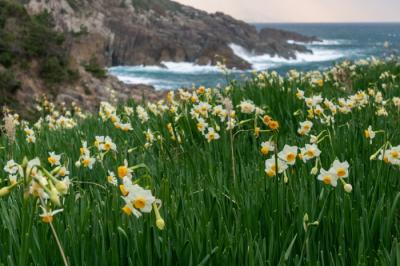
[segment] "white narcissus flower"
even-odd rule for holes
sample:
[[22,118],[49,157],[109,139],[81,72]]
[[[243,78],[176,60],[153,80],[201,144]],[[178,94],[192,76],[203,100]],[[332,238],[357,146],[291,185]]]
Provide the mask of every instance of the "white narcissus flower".
[[400,97],[393,97],[392,102],[393,100],[393,103],[396,107],[400,107]]
[[315,144],[318,142],[318,136],[312,135],[310,137],[310,143]]
[[104,142],[99,145],[99,150],[104,151],[117,151],[117,148],[115,142],[114,144],[111,138],[107,136],[107,137],[104,138]]
[[60,165],[60,163],[61,155],[54,154],[56,153],[54,152],[49,152],[48,162],[49,162],[51,166],[56,166]]
[[108,174],[107,179],[108,183],[113,184],[111,185],[117,186],[118,184],[118,182],[114,172],[110,171],[108,171]]
[[139,119],[140,119],[142,123],[147,122],[149,120],[149,116],[146,110],[141,106],[137,106],[136,109],[137,114]]
[[134,109],[131,107],[125,106],[124,109],[125,113],[129,116],[133,114],[134,113]]
[[322,168],[320,169],[320,173],[317,178],[317,179],[323,182],[328,185],[335,187],[337,186],[337,180],[338,180],[337,176],[330,171],[327,171]]
[[123,208],[123,210],[126,214],[131,215],[132,213],[138,218],[144,213],[150,213],[152,209],[152,205],[156,199],[152,194],[150,190],[147,190],[136,184],[132,184],[128,179],[124,179],[124,185],[128,195],[122,197],[126,204]]
[[122,179],[126,178],[127,177],[128,179],[132,178],[132,171],[129,167],[128,165],[128,161],[126,160],[124,160],[124,165],[119,166],[117,169],[118,177]]
[[285,162],[290,165],[294,165],[295,164],[298,151],[298,147],[296,146],[290,146],[286,144],[281,152],[278,153],[278,157]]
[[196,112],[200,114],[204,117],[208,117],[208,113],[211,108],[212,108],[210,104],[206,102],[201,102],[196,106],[195,107],[195,112]]
[[34,131],[28,127],[25,127],[24,130],[25,134],[28,135],[33,135],[34,133]]
[[347,178],[349,174],[349,164],[347,161],[341,162],[339,160],[335,160],[332,165],[329,171],[330,172],[336,176],[338,178]]
[[82,158],[82,165],[87,168],[92,169],[94,164],[96,161],[97,160],[89,155],[91,154],[85,154]]
[[57,190],[60,194],[65,195],[68,193],[68,190],[71,184],[69,177],[66,177],[62,179],[64,180],[59,181],[55,183],[55,186]]
[[303,121],[305,122],[300,122],[300,127],[297,132],[301,135],[308,135],[308,134],[310,131],[313,125],[314,124],[310,121]]
[[145,137],[147,142],[151,144],[152,143],[153,143],[155,139],[154,135],[151,130],[152,129],[148,129],[145,133],[144,131]]
[[318,104],[319,105],[316,105],[314,109],[314,113],[319,116],[323,113],[324,109]]
[[371,125],[370,125],[367,130],[364,131],[364,136],[368,139],[370,139],[370,144],[372,144],[372,140],[375,138],[376,134],[376,132],[372,130],[372,129]]
[[207,129],[209,130],[208,131],[206,135],[204,136],[207,138],[208,142],[210,142],[214,140],[216,140],[220,138],[220,135],[214,130],[215,129],[211,127]]
[[12,175],[14,175],[18,172],[19,168],[17,163],[13,160],[9,160],[4,167],[4,171]]
[[256,107],[252,101],[248,100],[245,100],[240,102],[239,107],[241,108],[241,112],[244,113],[249,114],[254,112]]
[[65,166],[62,166],[58,171],[57,176],[64,177],[69,175],[69,172]]
[[94,145],[99,149],[100,149],[100,145],[104,143],[105,137],[103,136],[96,136],[95,139]]
[[36,138],[35,135],[27,135],[26,137],[26,141],[29,143],[35,143],[36,142]]
[[198,122],[197,122],[196,126],[199,131],[204,134],[205,129],[208,127],[208,123],[206,122],[205,121],[203,118],[198,118]]
[[[278,158],[275,158],[273,157],[265,161],[265,172],[269,177],[273,177],[274,176],[278,173],[282,173],[288,168],[288,164],[284,161]],[[277,162],[277,166],[276,164]]]
[[393,147],[386,151],[385,155],[387,162],[388,162],[394,165],[400,165],[400,145]]
[[303,162],[307,162],[309,160],[320,156],[321,152],[317,145],[315,144],[306,144],[305,147],[300,149],[301,153],[301,157],[303,161]]
[[87,142],[85,141],[82,142],[82,147],[80,149],[80,154],[82,155],[86,155],[90,154],[90,152],[88,148],[87,147]]
[[304,91],[301,90],[297,88],[296,97],[299,99],[304,99]]
[[270,141],[266,141],[261,143],[261,147],[260,151],[263,155],[267,155],[270,151],[274,151],[275,147],[275,146],[274,142]]

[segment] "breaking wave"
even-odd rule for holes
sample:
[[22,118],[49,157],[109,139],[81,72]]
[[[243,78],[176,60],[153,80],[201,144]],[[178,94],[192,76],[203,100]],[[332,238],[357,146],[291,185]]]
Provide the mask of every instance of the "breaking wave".
[[270,54],[257,55],[236,44],[230,44],[230,47],[237,56],[251,63],[255,70],[260,70],[277,67],[285,65],[299,65],[308,63],[313,62],[322,62],[335,60],[340,59],[346,56],[346,55],[343,51],[331,49],[313,48],[312,51],[314,53],[296,53],[296,58],[288,59],[281,57],[268,55]]

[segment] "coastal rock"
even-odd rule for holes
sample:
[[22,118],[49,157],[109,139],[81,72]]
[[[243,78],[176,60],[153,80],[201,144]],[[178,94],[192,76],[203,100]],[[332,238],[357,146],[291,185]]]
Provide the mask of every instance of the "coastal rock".
[[71,41],[71,53],[78,62],[86,60],[94,55],[106,66],[125,65],[161,65],[162,61],[183,62],[191,62],[203,65],[210,64],[214,65],[223,59],[229,68],[247,69],[251,68],[250,63],[234,54],[229,45],[233,43],[242,47],[258,55],[265,54],[287,58],[296,58],[296,52],[312,52],[304,46],[299,44],[288,43],[289,40],[306,43],[319,40],[314,37],[310,37],[291,32],[273,29],[264,29],[258,32],[255,27],[246,23],[219,12],[212,14],[168,0],[100,0],[96,1],[82,0],[74,6],[75,1],[59,0],[30,0],[26,6],[31,13],[36,13],[47,9],[54,15],[58,28],[70,32],[80,32],[84,29],[86,33]]
[[[76,81],[63,83],[50,87],[39,77],[40,69],[39,64],[43,64],[44,59],[34,59],[26,69],[15,66],[13,71],[21,85],[15,95],[15,100],[28,111],[34,112],[32,99],[44,94],[58,103],[67,102],[74,102],[88,110],[96,110],[101,101],[123,101],[128,99],[156,101],[165,96],[166,92],[158,91],[151,86],[143,85],[127,86],[111,76],[100,77],[93,73],[89,73],[86,66],[93,60],[97,63],[97,71],[103,67],[122,65],[153,65],[164,66],[162,62],[189,62],[201,65],[216,65],[221,61],[229,68],[248,69],[252,67],[250,63],[235,54],[231,48],[231,44],[239,45],[249,52],[257,55],[266,54],[288,58],[296,58],[298,52],[312,52],[297,42],[309,43],[319,39],[281,30],[263,29],[259,33],[255,27],[246,23],[219,12],[212,14],[168,0],[25,0],[23,2],[28,15],[32,16],[45,11],[49,12],[54,20],[56,30],[62,32],[65,39],[62,49],[67,56],[68,66],[78,77]],[[11,18],[6,24],[6,30],[12,33],[14,24]],[[297,43],[287,42],[292,40]]]

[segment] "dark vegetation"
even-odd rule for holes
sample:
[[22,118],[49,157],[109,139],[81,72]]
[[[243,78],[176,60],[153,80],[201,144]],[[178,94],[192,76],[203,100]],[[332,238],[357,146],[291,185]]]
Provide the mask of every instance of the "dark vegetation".
[[166,0],[132,0],[132,3],[135,8],[139,10],[146,10],[144,11],[153,10],[160,15],[164,15],[166,11],[177,12],[181,11],[181,5],[175,2]]
[[5,103],[11,105],[13,104],[12,99],[12,94],[14,94],[20,87],[20,83],[16,78],[11,70],[10,70],[4,69],[6,70],[0,70],[0,104]]
[[8,102],[9,96],[17,91],[20,85],[13,73],[16,69],[29,70],[31,62],[37,62],[37,69],[35,69],[39,78],[43,80],[47,86],[51,87],[61,83],[72,82],[78,79],[78,72],[69,68],[69,53],[65,46],[65,35],[55,30],[54,20],[49,12],[45,12],[31,17],[26,11],[22,4],[14,1],[4,0],[0,0],[0,92],[2,96],[0,99],[0,103]]
[[92,76],[93,76],[99,79],[103,79],[107,77],[107,72],[99,63],[97,58],[96,57],[92,57],[88,63],[84,64],[84,67],[86,71],[92,74]]

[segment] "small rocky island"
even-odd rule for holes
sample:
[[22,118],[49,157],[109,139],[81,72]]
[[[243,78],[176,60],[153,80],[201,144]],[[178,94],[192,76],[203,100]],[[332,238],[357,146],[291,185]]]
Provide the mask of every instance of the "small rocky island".
[[[312,52],[303,45],[297,44],[318,41],[317,37],[310,37],[291,32],[273,29],[264,29],[258,32],[254,26],[219,12],[212,14],[168,0],[34,0],[22,1],[18,4],[9,0],[0,0],[0,5],[5,6],[13,2],[12,6],[21,5],[27,13],[15,15],[15,12],[1,12],[4,22],[0,24],[0,29],[3,33],[18,32],[18,28],[23,28],[27,25],[17,22],[26,16],[33,17],[46,13],[52,17],[52,31],[62,34],[62,42],[57,43],[58,50],[62,50],[65,58],[62,66],[77,74],[74,79],[52,80],[48,81],[40,75],[44,59],[38,54],[27,58],[23,70],[18,62],[6,65],[0,61],[0,74],[11,69],[18,82],[18,88],[14,88],[12,93],[19,102],[29,102],[32,96],[44,93],[52,95],[58,101],[74,101],[90,107],[95,107],[99,101],[108,98],[108,92],[105,88],[114,88],[120,98],[149,94],[149,89],[132,89],[119,82],[114,78],[101,74],[101,68],[119,65],[161,65],[162,61],[191,62],[201,65],[215,64],[223,59],[228,68],[247,69],[251,68],[250,63],[234,54],[229,45],[233,43],[241,46],[255,54],[266,54],[288,58],[296,58],[296,52]],[[13,46],[10,53],[22,53],[25,46],[17,47]],[[0,58],[3,50],[0,42]]]

